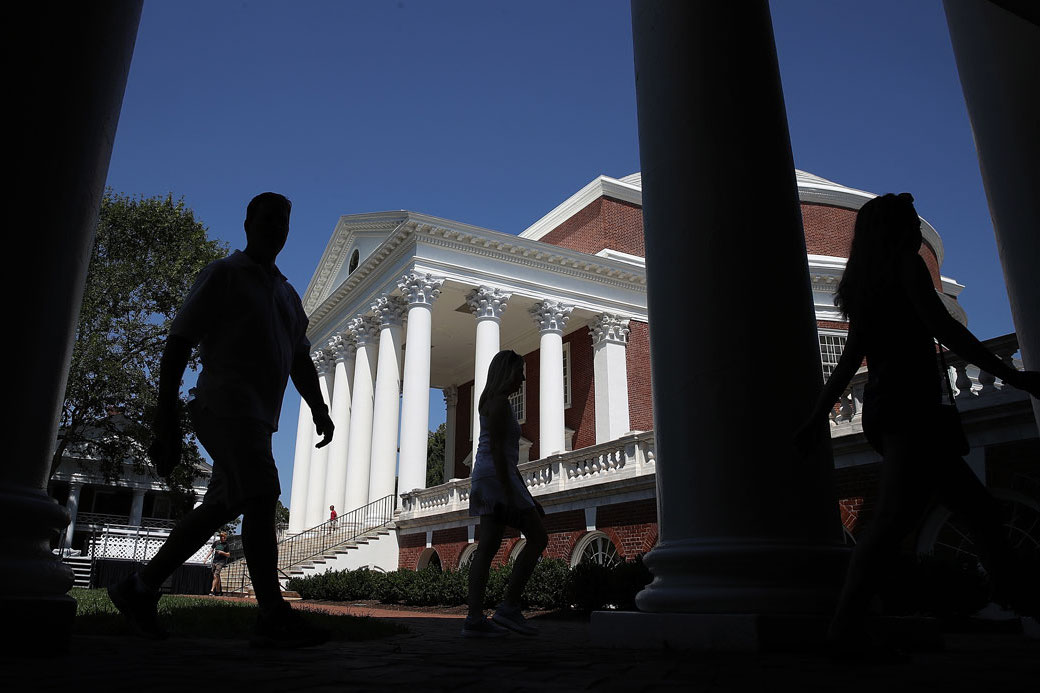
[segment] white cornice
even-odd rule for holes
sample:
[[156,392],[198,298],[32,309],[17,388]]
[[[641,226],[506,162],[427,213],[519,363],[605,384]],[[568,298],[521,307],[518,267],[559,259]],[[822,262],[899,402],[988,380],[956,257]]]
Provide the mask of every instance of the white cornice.
[[642,192],[639,186],[602,175],[595,179],[522,232],[519,237],[537,240],[556,228],[579,211],[601,197],[608,197],[642,206]]
[[326,322],[340,313],[336,309],[344,298],[355,291],[361,296],[367,296],[387,282],[396,282],[400,277],[384,277],[381,270],[384,266],[396,264],[418,242],[445,247],[462,254],[494,258],[548,272],[592,279],[602,284],[633,288],[645,293],[646,269],[628,261],[592,255],[529,239],[418,213],[383,213],[384,221],[397,223],[386,239],[338,286],[332,288],[331,283],[337,275],[333,268],[341,264],[355,217],[342,217],[333,238],[344,237],[342,242],[330,243],[305,296],[304,305],[310,319],[309,333],[321,332]]
[[[524,238],[540,239],[600,197],[610,197],[642,206],[641,177],[632,174],[623,181],[602,175],[595,179],[518,235]],[[847,187],[796,169],[797,188],[800,202],[833,206],[857,211],[868,201],[877,196],[873,193]],[[921,231],[925,242],[934,249],[940,266],[944,257],[944,248],[939,234],[927,220],[921,218]]]

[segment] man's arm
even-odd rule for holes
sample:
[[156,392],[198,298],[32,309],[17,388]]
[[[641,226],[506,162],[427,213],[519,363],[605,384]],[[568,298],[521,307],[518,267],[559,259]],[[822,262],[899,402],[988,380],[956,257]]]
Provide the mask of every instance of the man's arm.
[[299,350],[294,358],[290,371],[290,377],[295,387],[310,408],[317,433],[324,438],[314,447],[319,448],[323,447],[331,442],[335,428],[328,412],[328,406],[324,401],[321,393],[316,370],[310,356],[304,350]]
[[179,463],[181,455],[182,435],[180,427],[179,394],[181,380],[191,354],[192,344],[187,340],[176,335],[170,335],[160,361],[158,404],[154,423],[155,439],[148,452],[160,476],[168,476]]

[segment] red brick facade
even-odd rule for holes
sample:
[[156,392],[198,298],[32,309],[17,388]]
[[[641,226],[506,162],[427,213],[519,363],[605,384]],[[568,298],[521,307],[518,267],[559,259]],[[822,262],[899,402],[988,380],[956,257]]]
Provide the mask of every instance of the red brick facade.
[[590,254],[594,254],[606,248],[642,257],[645,253],[641,206],[605,197],[600,197],[540,239],[540,241]]

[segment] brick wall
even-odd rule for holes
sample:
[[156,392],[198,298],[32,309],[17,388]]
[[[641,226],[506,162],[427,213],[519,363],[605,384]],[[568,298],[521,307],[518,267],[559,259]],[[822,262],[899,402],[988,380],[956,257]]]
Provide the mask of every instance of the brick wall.
[[426,537],[425,533],[399,535],[399,568],[406,569],[415,570],[418,564],[419,558],[426,546]]
[[542,237],[541,241],[586,253],[594,254],[605,248],[609,248],[641,257],[645,255],[641,206],[601,196],[581,210],[551,232]]
[[582,327],[563,338],[563,342],[570,345],[570,362],[571,406],[564,410],[565,425],[575,431],[572,448],[577,449],[595,444],[596,440],[594,373],[594,356],[588,327]]
[[462,462],[470,452],[472,444],[470,440],[472,419],[471,410],[471,395],[474,381],[470,381],[457,387],[458,395],[456,409],[455,453],[454,478],[468,478],[469,470]]
[[647,323],[633,320],[628,324],[630,329],[626,354],[629,396],[630,429],[644,431],[653,430],[653,407],[651,381],[649,332]]
[[596,527],[609,536],[621,555],[626,560],[632,560],[638,555],[647,553],[657,542],[657,511],[655,498],[645,500],[602,506],[597,509]]
[[835,489],[838,499],[842,522],[846,529],[856,536],[868,520],[874,508],[880,472],[880,462],[863,465],[836,469],[834,476]]

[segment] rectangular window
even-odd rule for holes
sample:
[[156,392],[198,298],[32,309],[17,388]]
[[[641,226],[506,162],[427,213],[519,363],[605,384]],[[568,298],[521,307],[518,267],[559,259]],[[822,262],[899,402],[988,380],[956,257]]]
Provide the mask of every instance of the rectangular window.
[[511,407],[518,423],[522,424],[526,422],[526,361],[524,361],[524,369],[525,379],[522,383],[518,391],[510,395],[508,399]]
[[822,368],[825,379],[830,377],[842,354],[847,338],[846,334],[825,334],[821,333],[819,336]]
[[571,343],[563,343],[563,376],[564,392],[565,408],[569,408],[572,404],[571,389]]

